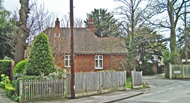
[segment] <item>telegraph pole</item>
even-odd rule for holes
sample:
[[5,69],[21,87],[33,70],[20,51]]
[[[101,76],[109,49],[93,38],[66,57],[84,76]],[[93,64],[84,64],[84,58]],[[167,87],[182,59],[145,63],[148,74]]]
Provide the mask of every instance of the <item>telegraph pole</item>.
[[75,77],[74,62],[74,45],[73,30],[73,0],[70,0],[70,55],[71,63],[70,61],[71,65],[71,83],[70,84],[71,88],[70,86],[71,90],[71,98],[74,99],[75,97]]

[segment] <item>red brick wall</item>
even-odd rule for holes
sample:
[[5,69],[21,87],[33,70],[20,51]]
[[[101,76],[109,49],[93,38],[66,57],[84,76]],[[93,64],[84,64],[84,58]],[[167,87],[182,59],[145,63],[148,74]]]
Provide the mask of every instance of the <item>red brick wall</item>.
[[[100,70],[95,69],[95,63],[94,56],[96,55],[76,55],[75,58],[75,71],[76,73],[81,72],[93,72],[102,71]],[[124,65],[124,56],[122,55],[103,55],[103,70],[104,70],[112,69],[119,70],[122,68],[120,67]],[[57,66],[63,69],[65,68],[64,65],[64,55],[58,56],[59,55],[55,56],[54,55],[54,60]],[[70,68],[67,68],[67,71],[70,72]]]

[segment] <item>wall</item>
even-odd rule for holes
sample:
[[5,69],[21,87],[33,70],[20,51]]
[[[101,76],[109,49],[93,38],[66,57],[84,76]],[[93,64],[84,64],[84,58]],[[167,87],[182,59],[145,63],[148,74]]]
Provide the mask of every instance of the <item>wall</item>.
[[[76,73],[85,72],[97,72],[102,70],[101,68],[101,70],[95,69],[95,65],[94,56],[96,55],[77,55],[73,58],[75,59],[74,63],[75,61],[75,71]],[[112,69],[119,70],[123,70],[124,66],[124,56],[122,55],[103,55],[103,70],[107,70]],[[62,69],[67,69],[68,72],[70,72],[70,68],[65,68],[64,65],[64,55],[55,55],[53,56],[54,58],[55,64]]]

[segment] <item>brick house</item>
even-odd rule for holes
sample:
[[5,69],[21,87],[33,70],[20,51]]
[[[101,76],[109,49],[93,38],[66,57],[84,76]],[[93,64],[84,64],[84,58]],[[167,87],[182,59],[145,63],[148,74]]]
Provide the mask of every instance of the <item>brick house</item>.
[[[73,32],[74,38],[74,52],[75,72],[87,72],[104,70],[113,69],[117,70],[122,69],[123,66],[124,68],[124,58],[126,55],[127,51],[125,43],[123,39],[121,38],[110,38],[106,37],[102,38],[98,38],[94,33],[95,33],[95,26],[93,23],[93,19],[89,20],[88,28],[74,28]],[[59,22],[58,18],[55,23],[55,27],[47,28],[44,32],[48,37],[49,38],[49,42],[54,59],[56,65],[63,69],[63,68],[67,68],[69,72],[70,70],[70,28],[60,28]]]

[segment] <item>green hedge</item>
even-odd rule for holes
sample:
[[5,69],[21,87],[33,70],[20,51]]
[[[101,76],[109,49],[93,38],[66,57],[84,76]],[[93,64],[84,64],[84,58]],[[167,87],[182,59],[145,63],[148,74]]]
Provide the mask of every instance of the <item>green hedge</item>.
[[[0,76],[1,74],[5,74],[5,75],[10,77],[11,67],[11,61],[9,60],[0,60]],[[1,82],[1,77],[0,80]]]
[[12,86],[12,84],[5,84],[6,94],[9,98],[12,98],[13,95],[15,95],[15,90]]
[[14,69],[14,74],[17,73],[23,73],[23,72],[28,61],[27,59],[25,60],[23,60],[18,63],[17,64]]

